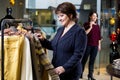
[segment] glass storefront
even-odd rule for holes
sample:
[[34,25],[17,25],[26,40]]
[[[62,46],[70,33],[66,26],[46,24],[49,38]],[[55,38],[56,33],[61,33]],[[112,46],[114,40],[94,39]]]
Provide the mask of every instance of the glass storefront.
[[117,0],[108,0],[110,1],[106,0],[102,0],[101,8],[102,6],[101,15],[101,34],[103,38],[102,44],[102,48],[100,56],[101,54],[100,58],[101,57],[100,63],[101,61],[101,67],[106,67],[107,64],[108,66],[110,59],[109,61],[110,57],[110,54],[112,50],[111,50],[110,46],[111,42],[110,37],[111,33],[116,30],[116,26],[114,23],[112,26],[110,21],[112,17],[113,18],[116,20],[116,3],[115,5],[116,1]]
[[42,31],[44,31],[48,37],[48,38],[55,32],[55,28],[56,28],[55,22],[53,18],[52,10],[46,9],[27,9],[26,11],[30,19],[31,18],[32,19],[34,27],[40,27]]
[[40,9],[27,9],[27,13],[29,16],[33,21],[34,25],[43,25],[47,24],[48,25],[52,23],[51,20],[52,22],[52,11],[47,9],[42,10]]

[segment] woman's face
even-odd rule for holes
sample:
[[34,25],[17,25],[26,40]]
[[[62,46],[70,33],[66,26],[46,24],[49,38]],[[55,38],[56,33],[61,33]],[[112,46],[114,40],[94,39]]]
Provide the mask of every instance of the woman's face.
[[60,22],[62,26],[67,26],[69,24],[70,20],[70,19],[67,15],[62,13],[58,13],[57,15],[58,19]]
[[92,21],[97,22],[95,21],[99,18],[97,18],[97,14],[95,13],[93,13],[91,17],[90,15],[90,21]]

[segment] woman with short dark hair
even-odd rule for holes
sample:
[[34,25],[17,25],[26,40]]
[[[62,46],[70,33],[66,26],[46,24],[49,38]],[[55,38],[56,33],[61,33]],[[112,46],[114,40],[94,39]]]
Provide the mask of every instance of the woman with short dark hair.
[[60,75],[60,80],[79,80],[82,70],[82,68],[81,61],[84,54],[85,49],[86,47],[87,37],[84,29],[77,24],[77,18],[76,9],[74,5],[72,3],[68,2],[64,2],[64,3],[59,4],[55,11],[57,15],[59,21],[63,27],[61,27],[58,29],[56,34],[52,41],[48,41],[48,40],[42,38],[42,36],[40,37],[42,45],[42,46],[47,48],[53,50],[53,57],[52,62],[55,68],[55,72]]

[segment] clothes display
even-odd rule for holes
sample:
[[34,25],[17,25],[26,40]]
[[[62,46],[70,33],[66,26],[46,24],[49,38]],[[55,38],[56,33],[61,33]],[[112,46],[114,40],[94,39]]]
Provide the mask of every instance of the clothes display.
[[9,36],[5,36],[4,39],[4,47],[5,45],[4,50],[5,53],[4,56],[5,54],[4,58],[5,56],[4,63],[4,79],[7,80],[20,80],[20,75],[21,77],[20,73],[21,75],[21,65],[23,52],[23,48],[24,36],[11,36],[13,37]]
[[[47,72],[48,72],[51,77],[52,80],[59,80],[59,76],[54,72],[54,67],[51,63],[48,57],[45,53],[43,48],[42,47],[40,42],[39,39],[36,39],[38,38],[33,35],[28,35],[28,36],[30,43],[31,50],[32,56],[33,60],[32,58],[33,64],[33,70],[34,76],[37,76],[33,78],[36,80],[39,80],[34,78],[39,78],[41,76],[42,77],[42,73],[41,75],[37,75],[41,73],[39,72],[43,71],[38,69],[40,69],[40,64],[42,64]],[[41,80],[45,80],[45,78],[41,78],[43,79]],[[36,56],[35,54],[36,52]],[[46,75],[45,77],[47,77]]]
[[[51,63],[47,55],[45,50],[42,47],[40,42],[36,36],[35,37],[34,33],[28,31],[22,28],[22,25],[18,25],[19,27],[18,29],[17,26],[13,27],[17,29],[16,31],[14,28],[14,30],[10,28],[4,29],[4,79],[7,80],[49,80],[49,75],[51,76],[51,80],[60,80],[58,75],[54,72],[54,67]],[[0,52],[0,65],[2,65],[1,62],[1,55],[2,53]],[[2,45],[1,38],[1,33],[0,35],[0,45],[1,43]],[[0,51],[2,50],[1,45],[0,46]],[[2,70],[0,68],[0,74]],[[2,78],[1,76],[0,79]]]
[[22,67],[21,72],[21,80],[33,80],[33,74],[32,65],[31,56],[30,47],[30,43],[28,39],[28,38],[25,37],[24,40],[23,49],[22,62],[21,66],[22,64],[21,69]]

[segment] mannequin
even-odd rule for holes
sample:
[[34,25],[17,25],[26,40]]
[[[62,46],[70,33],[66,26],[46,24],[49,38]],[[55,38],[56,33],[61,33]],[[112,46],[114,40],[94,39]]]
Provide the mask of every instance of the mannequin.
[[[6,9],[6,13],[7,13],[5,17],[3,17],[0,21],[0,26],[1,26],[1,22],[5,19],[14,19],[14,17],[12,15],[12,9],[13,8],[9,7]],[[8,25],[10,25],[9,23]],[[0,28],[1,31],[1,27]]]
[[14,19],[12,16],[12,8],[10,7],[9,6],[6,10],[7,15],[2,19]]

